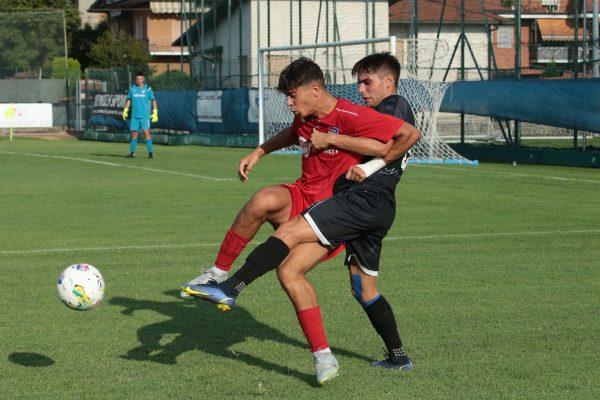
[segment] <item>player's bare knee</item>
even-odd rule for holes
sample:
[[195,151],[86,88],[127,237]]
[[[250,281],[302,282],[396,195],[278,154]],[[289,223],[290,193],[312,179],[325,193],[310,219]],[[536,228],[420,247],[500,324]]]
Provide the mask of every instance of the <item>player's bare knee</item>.
[[285,202],[280,199],[280,195],[271,186],[260,190],[255,193],[246,205],[245,208],[246,212],[257,219],[265,220],[269,219],[272,215],[277,213],[285,206]]
[[278,279],[282,287],[287,291],[288,289],[298,277],[298,274],[285,266],[286,265],[279,266],[276,271]]
[[259,191],[254,194],[246,204],[242,210],[243,216],[258,220],[264,221],[267,219],[269,211],[268,203],[266,198],[266,194],[262,193],[262,191]]
[[282,224],[277,228],[273,236],[274,236],[283,241],[287,246],[291,248],[295,247],[298,243],[298,239],[295,231],[296,219],[289,221]]

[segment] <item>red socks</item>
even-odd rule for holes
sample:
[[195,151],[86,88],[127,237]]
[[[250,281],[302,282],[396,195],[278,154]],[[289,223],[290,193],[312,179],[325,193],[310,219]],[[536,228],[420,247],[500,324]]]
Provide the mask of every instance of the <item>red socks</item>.
[[326,338],[320,310],[319,306],[299,311],[297,311],[297,316],[302,329],[306,337],[312,352],[329,348],[329,345]]
[[251,240],[242,237],[237,234],[230,228],[226,234],[221,246],[215,262],[215,266],[224,271],[229,271],[233,263]]

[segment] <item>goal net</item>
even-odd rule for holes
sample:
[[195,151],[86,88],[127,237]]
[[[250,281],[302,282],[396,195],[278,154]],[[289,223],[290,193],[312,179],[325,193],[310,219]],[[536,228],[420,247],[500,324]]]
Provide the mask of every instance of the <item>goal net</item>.
[[[280,73],[286,66],[299,57],[307,57],[315,61],[322,68],[328,90],[336,97],[344,98],[357,104],[364,104],[358,90],[355,77],[352,77],[351,70],[355,63],[365,56],[376,52],[387,51],[397,56],[401,64],[401,74],[397,92],[408,100],[415,116],[416,126],[422,133],[422,139],[411,151],[411,163],[439,163],[470,164],[477,163],[468,160],[456,152],[443,141],[437,131],[437,117],[441,103],[448,84],[431,80],[436,58],[444,58],[448,52],[448,44],[442,40],[422,40],[400,39],[391,37],[309,45],[288,46],[265,48],[259,50],[259,140],[261,144],[280,131],[292,124],[293,116],[287,106],[286,96],[276,90]],[[290,152],[300,152],[299,148],[293,146],[283,151]]]

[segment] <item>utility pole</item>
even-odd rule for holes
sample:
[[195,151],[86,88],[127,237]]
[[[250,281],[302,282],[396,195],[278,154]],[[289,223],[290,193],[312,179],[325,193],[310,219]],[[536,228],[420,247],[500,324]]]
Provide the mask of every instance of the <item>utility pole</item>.
[[583,78],[586,78],[587,73],[588,49],[587,44],[588,40],[587,39],[588,35],[587,24],[587,0],[583,0],[582,5],[582,39],[583,37],[582,44],[582,63],[583,61],[582,70]]
[[593,77],[596,78],[600,77],[599,59],[598,61],[599,55],[599,19],[598,0],[593,0],[593,10],[592,33],[592,60],[593,58],[592,71]]
[[[465,81],[465,4],[465,0],[461,0],[460,6],[460,10],[461,32],[459,38],[460,42],[461,60],[460,71],[461,81]],[[460,117],[460,143],[463,144],[465,143],[465,116],[464,112],[461,112]]]
[[[514,36],[515,50],[515,73],[516,79],[521,79],[521,0],[515,0],[515,32]],[[518,147],[520,143],[520,121],[515,120],[514,131],[514,144]]]

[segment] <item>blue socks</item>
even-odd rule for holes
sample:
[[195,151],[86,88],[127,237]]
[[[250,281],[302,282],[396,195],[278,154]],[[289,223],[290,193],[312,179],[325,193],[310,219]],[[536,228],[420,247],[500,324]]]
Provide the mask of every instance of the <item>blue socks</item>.
[[147,150],[149,154],[152,153],[153,153],[152,139],[150,138],[149,138],[145,141],[147,149]]
[[[137,145],[138,139],[136,138],[131,138],[130,143],[130,153],[135,153]],[[149,138],[145,141],[147,149],[147,150],[149,154],[153,153],[153,147],[152,140],[153,139]]]
[[130,145],[130,153],[135,153],[137,144],[137,138],[131,138]]

